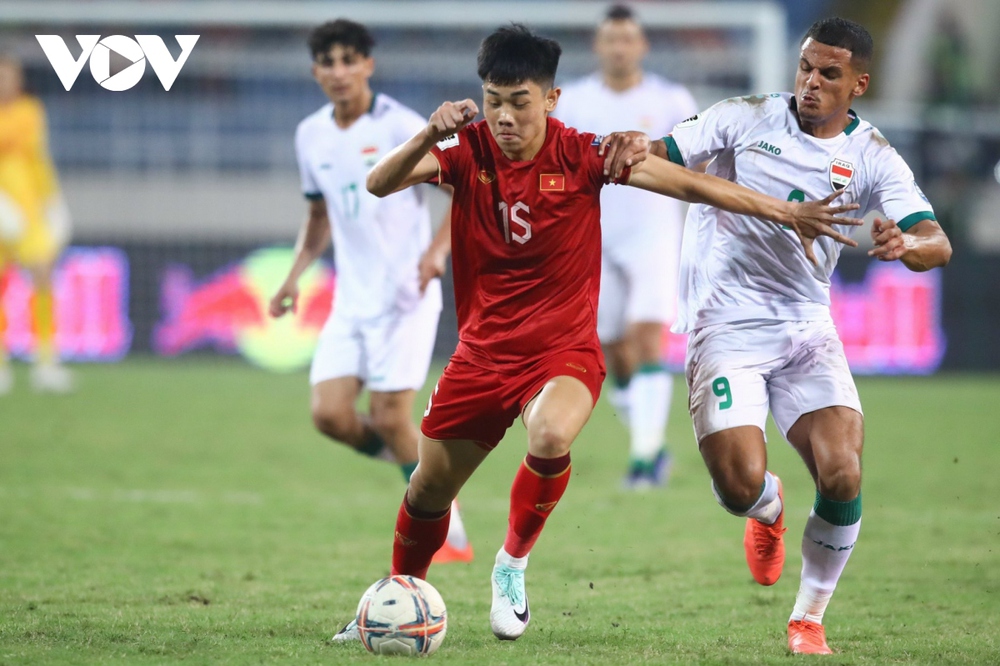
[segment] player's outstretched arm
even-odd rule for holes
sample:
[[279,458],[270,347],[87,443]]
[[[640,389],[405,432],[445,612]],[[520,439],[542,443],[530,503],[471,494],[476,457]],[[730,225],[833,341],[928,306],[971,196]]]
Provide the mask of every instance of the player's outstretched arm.
[[949,262],[952,254],[952,248],[948,237],[935,220],[922,220],[903,233],[895,221],[875,218],[871,230],[871,236],[875,246],[868,254],[883,261],[900,260],[910,270],[920,272],[943,266]]
[[845,245],[856,246],[856,242],[834,229],[833,224],[856,226],[863,224],[863,220],[836,215],[858,209],[858,204],[832,205],[832,201],[843,192],[835,192],[823,200],[800,203],[780,200],[717,177],[690,170],[650,154],[645,161],[632,168],[629,185],[693,203],[706,204],[735,213],[763,219],[792,228],[797,234],[809,260],[815,264],[816,260],[812,247],[813,239],[820,235],[828,236]]
[[296,244],[293,264],[286,279],[269,303],[269,314],[276,319],[289,311],[296,312],[298,295],[298,279],[309,266],[326,251],[331,239],[331,232],[325,200],[319,199],[310,201],[309,214],[300,231]]
[[424,182],[437,175],[439,166],[436,158],[429,152],[436,143],[454,134],[472,121],[478,113],[478,108],[470,98],[459,102],[445,102],[431,116],[425,129],[384,156],[369,173],[366,182],[367,190],[378,197],[383,197],[416,184]]

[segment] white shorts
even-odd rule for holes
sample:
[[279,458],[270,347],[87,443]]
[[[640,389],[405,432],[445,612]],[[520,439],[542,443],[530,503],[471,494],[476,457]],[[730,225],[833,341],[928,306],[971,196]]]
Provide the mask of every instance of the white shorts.
[[602,250],[602,268],[597,330],[602,343],[614,342],[623,338],[629,324],[643,322],[659,322],[665,325],[671,324],[676,316],[677,287],[679,274],[679,238],[671,228],[650,233],[637,232],[625,243],[606,244]]
[[839,338],[832,322],[791,322],[768,320],[753,320],[710,326],[697,330],[689,336],[686,366],[686,376],[690,394],[689,406],[697,441],[712,433],[739,426],[757,426],[764,432],[769,408],[782,435],[787,438],[788,431],[802,415],[825,407],[844,406],[862,412],[859,397]]
[[408,312],[391,314],[372,319],[357,320],[337,315],[336,307],[322,330],[311,368],[310,381],[312,385],[340,377],[358,377],[370,391],[387,392],[422,388],[429,369],[442,305],[440,290],[429,289],[415,309]]

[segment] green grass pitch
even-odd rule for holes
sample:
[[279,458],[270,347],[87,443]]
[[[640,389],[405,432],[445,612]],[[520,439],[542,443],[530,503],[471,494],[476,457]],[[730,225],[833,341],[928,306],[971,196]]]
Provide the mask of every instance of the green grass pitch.
[[[360,645],[331,645],[326,641],[349,618],[363,589],[387,573],[394,519],[404,489],[399,471],[325,441],[311,430],[306,375],[270,375],[234,361],[130,361],[120,365],[79,367],[81,390],[67,397],[36,396],[26,391],[22,366],[16,393],[0,399],[0,664],[145,664],[374,663]],[[789,553],[784,577],[770,589],[753,584],[742,557],[742,523],[716,506],[691,430],[679,381],[668,435],[677,461],[671,485],[666,491],[628,495],[617,489],[626,454],[625,433],[603,400],[573,449],[573,481],[533,553],[527,579],[534,620],[523,638],[510,644],[494,640],[488,625],[491,562],[505,532],[509,484],[525,448],[523,427],[517,424],[462,493],[464,517],[478,555],[475,563],[432,568],[430,579],[449,605],[449,631],[443,647],[432,659],[441,664],[782,664],[814,661],[787,655],[785,626],[798,584],[800,534],[814,496],[806,470],[772,430],[770,467],[785,480]],[[823,664],[1000,663],[1000,377],[943,376],[932,378],[858,380],[867,415],[863,530],[857,547],[826,616],[828,639],[837,653]]]

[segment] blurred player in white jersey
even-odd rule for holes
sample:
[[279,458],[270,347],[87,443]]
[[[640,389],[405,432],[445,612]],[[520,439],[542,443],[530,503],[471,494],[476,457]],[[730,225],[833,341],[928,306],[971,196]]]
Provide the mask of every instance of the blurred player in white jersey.
[[[597,331],[605,351],[614,388],[607,394],[616,412],[631,432],[630,466],[623,485],[630,489],[643,489],[666,483],[670,462],[664,440],[674,380],[663,365],[663,327],[672,323],[675,315],[684,203],[634,188],[604,188],[601,193],[602,269]],[[599,134],[609,134],[626,126],[654,136],[664,136],[678,123],[698,112],[695,101],[686,88],[642,69],[642,62],[649,49],[645,34],[629,7],[618,4],[610,9],[596,31],[594,49],[600,62],[601,70],[565,86],[554,114],[569,126]]]
[[[743,548],[756,582],[770,586],[778,580],[785,560],[782,487],[778,478],[768,471],[764,431],[768,409],[785,438],[799,453],[815,481],[817,495],[803,534],[800,588],[788,624],[788,646],[793,653],[830,654],[822,618],[860,532],[863,418],[858,394],[830,313],[830,281],[841,247],[820,237],[807,247],[815,262],[791,251],[800,239],[790,230],[759,225],[754,220],[699,204],[688,212],[683,246],[677,331],[690,333],[687,361],[690,409],[700,449],[712,477],[715,497],[728,512],[747,518]],[[726,100],[680,125],[652,151],[683,165],[697,165],[711,159],[708,172],[770,195],[793,201],[822,198],[842,190],[841,203],[858,203],[861,215],[880,210],[870,231],[875,247],[868,254],[883,261],[901,261],[909,270],[922,271],[948,264],[952,248],[908,166],[877,130],[849,107],[868,87],[873,44],[870,34],[859,24],[833,17],[813,24],[802,41],[794,94],[774,93]]]
[[[388,96],[372,92],[369,82],[375,68],[371,52],[374,41],[364,25],[341,19],[317,27],[309,37],[314,77],[331,102],[303,120],[297,128],[295,143],[303,192],[309,203],[308,217],[299,234],[294,263],[286,280],[270,302],[270,315],[279,317],[296,308],[299,276],[328,248],[332,237],[335,253],[336,281],[333,310],[321,333],[311,370],[313,422],[319,431],[365,455],[399,464],[407,481],[417,465],[418,432],[411,416],[416,393],[424,384],[431,359],[442,302],[440,280],[450,248],[450,225],[446,221],[433,240],[425,190],[409,190],[379,200],[364,188],[368,170],[381,158],[426,125],[421,116]],[[436,561],[471,561],[472,551],[457,513],[453,511],[452,530]],[[363,387],[370,391],[370,414],[358,413],[356,405]]]

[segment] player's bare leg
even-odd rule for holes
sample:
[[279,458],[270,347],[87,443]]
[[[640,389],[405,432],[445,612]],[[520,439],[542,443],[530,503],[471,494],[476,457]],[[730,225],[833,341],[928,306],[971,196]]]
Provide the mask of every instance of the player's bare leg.
[[358,412],[356,407],[363,385],[359,378],[351,376],[334,378],[317,383],[312,387],[311,410],[314,426],[324,435],[346,445],[362,454],[393,461],[392,452],[373,428],[369,417]]
[[788,625],[789,647],[793,653],[830,654],[822,623],[824,613],[858,537],[861,521],[861,458],[863,446],[863,417],[858,411],[845,407],[830,407],[806,414],[799,418],[788,433],[788,439],[798,451],[814,479],[817,490],[815,503],[805,527],[802,543],[803,566],[798,594]]
[[511,489],[509,523],[504,545],[497,554],[492,576],[493,597],[490,620],[493,633],[502,640],[514,640],[523,634],[530,620],[530,613],[525,588],[525,571],[530,551],[541,533],[547,519],[564,493],[570,478],[570,446],[588,420],[593,408],[593,397],[585,385],[574,377],[561,376],[548,381],[540,393],[529,401],[521,413],[528,435],[528,452],[517,473]]
[[755,426],[739,426],[708,435],[701,440],[699,446],[713,481],[713,492],[720,505],[734,515],[747,518],[744,539],[744,547],[748,565],[755,580],[762,585],[773,585],[781,575],[785,557],[783,515],[783,500],[780,479],[766,470],[767,456],[763,432]]
[[413,420],[413,406],[416,394],[413,389],[387,392],[371,391],[370,396],[370,417],[359,416],[377,435],[385,445],[394,460],[402,465],[411,464],[415,465],[417,460],[417,445],[420,433]]
[[458,492],[489,452],[474,442],[466,440],[436,441],[421,435],[419,442],[420,463],[411,477],[397,519],[393,552],[392,573],[425,578],[433,556],[445,542],[449,531],[451,508]]
[[[372,392],[370,408],[371,416],[371,426],[384,442],[402,468],[411,474],[416,466],[418,444],[420,433],[412,418],[413,405],[416,395],[414,389],[390,392]],[[448,534],[445,542],[433,557],[433,563],[464,562],[472,561],[474,553],[464,528],[464,524],[459,513],[457,502],[453,502]]]
[[627,344],[624,336],[618,340],[602,342],[609,375],[613,382],[611,390],[606,393],[607,397],[619,419],[626,428],[630,428],[630,415],[629,388],[633,374],[638,363],[633,346]]
[[31,373],[31,382],[33,389],[39,392],[64,393],[73,391],[73,375],[60,361],[55,336],[55,309],[52,279],[53,266],[49,264],[28,266],[34,286],[34,295],[32,307],[36,337],[36,348],[35,361]]
[[623,485],[626,489],[641,490],[665,484],[669,476],[670,458],[664,440],[673,387],[673,377],[662,364],[662,344],[663,324],[659,322],[636,322],[628,325],[624,337],[605,346],[609,366],[616,383],[611,400],[619,412],[625,415],[630,434],[630,466]]

